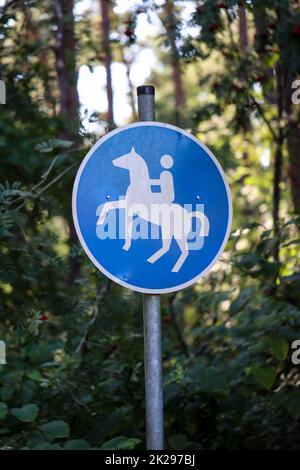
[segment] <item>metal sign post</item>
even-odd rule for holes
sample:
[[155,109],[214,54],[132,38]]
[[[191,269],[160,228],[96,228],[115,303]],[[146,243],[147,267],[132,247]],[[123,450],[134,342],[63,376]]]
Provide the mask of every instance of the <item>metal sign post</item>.
[[[162,450],[164,445],[163,414],[162,366],[161,335],[161,319],[160,296],[151,294],[143,294],[143,301],[144,329],[144,352],[145,374],[146,412],[147,449],[152,450]],[[140,121],[155,121],[155,91],[154,86],[146,85],[137,88],[138,102],[138,112]]]
[[103,274],[122,286],[144,294],[144,335],[147,448],[153,450],[163,450],[163,408],[160,294],[175,292],[193,284],[210,270],[222,254],[230,232],[232,216],[232,207],[230,190],[221,166],[211,151],[195,137],[186,131],[165,123],[155,121],[154,86],[146,85],[137,88],[139,121],[116,129],[102,137],[90,150],[80,165],[73,187],[72,206],[74,223],[81,245],[92,262]]

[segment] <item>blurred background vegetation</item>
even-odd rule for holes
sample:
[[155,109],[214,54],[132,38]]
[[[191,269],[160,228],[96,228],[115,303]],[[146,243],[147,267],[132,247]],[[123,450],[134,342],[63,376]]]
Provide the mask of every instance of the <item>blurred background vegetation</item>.
[[166,445],[168,449],[300,448],[300,368],[291,362],[293,340],[300,339],[300,155],[300,105],[292,100],[300,70],[300,5],[298,0],[206,0],[192,1],[158,0],[77,0],[9,0],[0,2],[0,79],[6,83],[7,98],[1,106],[0,133],[1,176],[0,199],[0,338],[7,343],[7,365],[0,365],[0,445],[2,449],[88,449],[145,448],[145,418],[141,295],[122,288],[103,277],[84,255],[74,232],[70,207],[73,181],[80,162],[93,143],[111,128],[137,120],[135,87],[145,82],[156,84],[157,118],[191,131],[214,152],[226,172],[233,193],[234,213],[233,229],[225,252],[210,273],[190,288],[162,297],[163,351]]

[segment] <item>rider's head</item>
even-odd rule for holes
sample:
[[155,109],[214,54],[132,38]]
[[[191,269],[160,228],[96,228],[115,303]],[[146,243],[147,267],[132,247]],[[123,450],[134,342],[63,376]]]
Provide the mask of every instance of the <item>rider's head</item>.
[[166,169],[170,169],[173,165],[173,159],[170,155],[166,154],[162,156],[160,162],[162,167]]

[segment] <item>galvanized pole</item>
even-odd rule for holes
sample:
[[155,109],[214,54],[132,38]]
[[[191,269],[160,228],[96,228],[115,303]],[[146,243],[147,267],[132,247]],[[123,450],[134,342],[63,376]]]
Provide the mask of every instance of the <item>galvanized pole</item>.
[[[162,450],[164,445],[163,414],[162,368],[161,333],[161,320],[160,295],[144,294],[143,299],[144,329],[144,351],[145,373],[146,414],[147,446],[147,450]],[[151,85],[137,87],[138,103],[138,112],[140,121],[155,121],[155,88]]]

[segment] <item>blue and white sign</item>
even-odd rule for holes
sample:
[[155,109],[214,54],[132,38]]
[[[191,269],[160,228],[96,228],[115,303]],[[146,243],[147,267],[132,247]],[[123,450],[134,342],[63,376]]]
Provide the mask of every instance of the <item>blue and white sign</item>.
[[97,268],[114,281],[133,290],[146,293],[164,293],[178,290],[190,285],[209,271],[221,255],[230,233],[232,216],[232,207],[230,191],[220,164],[209,150],[193,136],[177,127],[157,122],[139,122],[118,129],[107,134],[95,144],[84,159],[77,173],[73,191],[73,216],[77,234],[86,253]]

